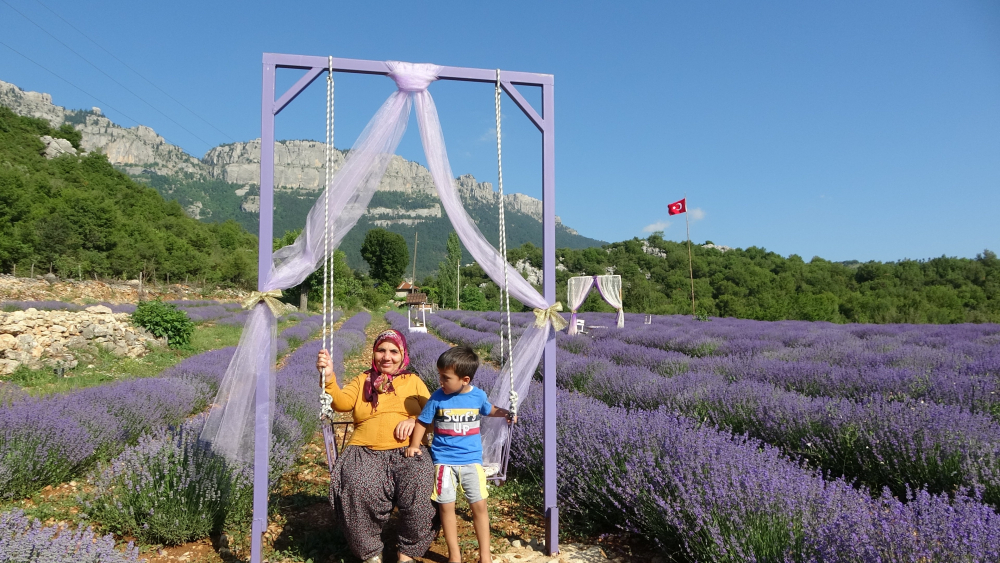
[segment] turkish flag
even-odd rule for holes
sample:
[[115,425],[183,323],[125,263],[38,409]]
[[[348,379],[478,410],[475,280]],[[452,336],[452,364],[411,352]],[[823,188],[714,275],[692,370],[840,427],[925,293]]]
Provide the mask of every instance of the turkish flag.
[[686,198],[683,199],[668,205],[668,212],[670,216],[678,214],[686,213]]

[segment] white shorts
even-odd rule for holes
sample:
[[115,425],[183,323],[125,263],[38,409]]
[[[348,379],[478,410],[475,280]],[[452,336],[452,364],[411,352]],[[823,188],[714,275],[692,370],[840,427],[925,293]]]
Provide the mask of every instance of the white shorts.
[[435,480],[431,500],[441,504],[454,503],[457,497],[457,486],[461,486],[469,503],[471,504],[488,498],[486,474],[481,464],[469,464],[465,465],[435,465]]

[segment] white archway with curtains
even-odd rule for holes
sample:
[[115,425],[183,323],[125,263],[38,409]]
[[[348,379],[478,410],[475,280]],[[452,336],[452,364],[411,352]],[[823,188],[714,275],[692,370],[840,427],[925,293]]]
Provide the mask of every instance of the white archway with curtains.
[[577,334],[576,322],[578,309],[583,303],[593,286],[596,285],[600,294],[606,302],[617,310],[617,328],[624,328],[624,315],[622,301],[622,281],[620,275],[596,275],[594,276],[578,276],[568,279],[567,298],[568,304],[572,314],[567,333],[572,334]]

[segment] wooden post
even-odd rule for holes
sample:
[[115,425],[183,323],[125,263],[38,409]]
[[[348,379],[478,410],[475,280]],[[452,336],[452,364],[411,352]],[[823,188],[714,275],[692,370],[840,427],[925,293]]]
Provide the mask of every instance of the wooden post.
[[456,310],[460,310],[460,271],[461,255],[456,270]]
[[692,311],[692,316],[696,316],[695,298],[693,278],[693,269],[691,245],[690,234],[689,213],[687,209],[686,193],[685,196],[685,215],[687,231],[687,241],[689,257],[689,269],[691,289]]

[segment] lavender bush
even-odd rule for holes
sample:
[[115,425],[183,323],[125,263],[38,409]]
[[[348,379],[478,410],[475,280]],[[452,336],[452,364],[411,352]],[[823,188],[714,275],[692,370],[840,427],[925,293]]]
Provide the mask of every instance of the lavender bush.
[[71,529],[61,526],[44,526],[36,519],[30,519],[19,509],[15,509],[10,512],[0,514],[0,561],[7,563],[138,563],[139,559],[139,551],[130,542],[123,551],[116,550],[114,538],[110,534],[102,537],[96,535],[92,529]]
[[104,468],[95,481],[97,494],[93,501],[84,504],[89,515],[115,534],[134,537],[143,543],[163,543],[173,545],[204,537],[220,529],[225,519],[225,509],[232,499],[233,483],[243,474],[229,467],[224,459],[214,454],[208,446],[197,439],[204,421],[200,417],[182,425],[176,430],[144,436],[135,447],[128,449]]

